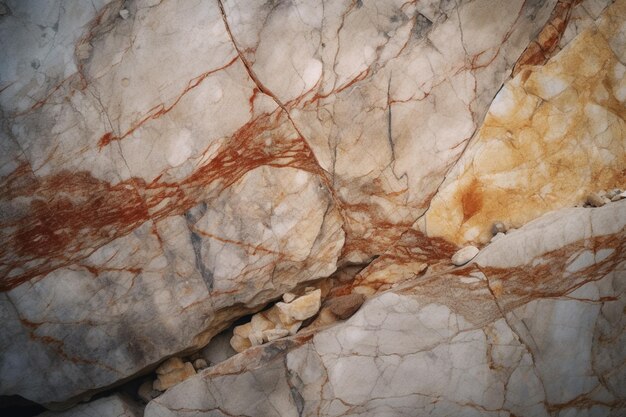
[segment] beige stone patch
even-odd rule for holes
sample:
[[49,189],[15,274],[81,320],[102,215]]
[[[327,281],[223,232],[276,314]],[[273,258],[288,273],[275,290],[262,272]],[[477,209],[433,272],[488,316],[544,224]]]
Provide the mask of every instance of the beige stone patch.
[[544,66],[526,68],[507,84],[495,99],[481,129],[466,152],[432,201],[430,208],[419,227],[430,236],[442,237],[459,245],[469,242],[486,243],[492,237],[491,226],[496,219],[510,227],[518,227],[548,211],[583,203],[590,192],[623,186],[626,182],[626,108],[619,94],[624,78],[614,69],[621,65],[616,54],[623,48],[618,29],[626,9],[626,2],[616,2],[598,23],[598,30],[591,29],[584,31]]

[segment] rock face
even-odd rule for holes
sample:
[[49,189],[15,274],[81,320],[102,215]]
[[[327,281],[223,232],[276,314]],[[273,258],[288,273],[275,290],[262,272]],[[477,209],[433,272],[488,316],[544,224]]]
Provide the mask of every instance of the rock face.
[[[589,192],[622,186],[626,181],[626,68],[622,58],[626,53],[626,43],[623,36],[623,26],[626,4],[619,0],[594,20],[590,16],[586,23],[589,27],[576,36],[556,57],[543,66],[525,68],[499,92],[492,104],[480,130],[434,198],[422,224],[422,229],[427,235],[442,237],[459,244],[469,241],[487,243],[491,237],[489,222],[498,218],[511,227],[517,227],[549,210],[571,206],[585,201]],[[584,2],[583,8],[592,11],[600,6],[599,2]],[[602,205],[602,199],[594,199],[593,206]]]
[[[0,366],[0,396],[15,395],[49,406],[65,406],[139,377],[166,393],[149,403],[146,415],[427,415],[552,415],[620,413],[624,407],[623,304],[626,161],[626,38],[624,34],[626,0],[454,1],[339,0],[335,1],[153,0],[0,1]],[[461,260],[451,261],[461,247],[475,248]],[[156,395],[146,383],[140,396],[146,402]],[[79,407],[98,407],[104,398]]]
[[145,417],[208,415],[317,416],[416,416],[584,415],[588,412],[617,416],[626,412],[624,332],[626,299],[623,295],[626,284],[626,201],[595,209],[568,209],[547,215],[486,247],[471,265],[459,272],[428,275],[368,300],[353,318],[309,337],[252,352],[245,366],[234,358],[179,385],[147,405]]

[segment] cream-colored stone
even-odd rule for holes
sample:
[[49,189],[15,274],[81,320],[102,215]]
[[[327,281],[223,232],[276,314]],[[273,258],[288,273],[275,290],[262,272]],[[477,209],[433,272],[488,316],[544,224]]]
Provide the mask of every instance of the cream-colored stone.
[[269,329],[264,331],[263,334],[263,339],[265,342],[269,342],[286,336],[290,335],[290,331],[286,329],[281,328],[278,328],[274,329]]
[[156,370],[156,373],[160,375],[165,374],[184,368],[184,363],[181,358],[177,357],[172,357],[159,366]]
[[499,222],[494,222],[492,226],[492,233],[493,235],[497,235],[499,233],[506,233],[507,229],[506,225],[504,223],[497,221]]
[[[512,227],[518,227],[551,210],[573,206],[595,190],[614,188],[623,185],[626,160],[626,107],[614,94],[615,88],[623,82],[624,74],[613,69],[620,66],[619,53],[626,45],[621,29],[626,6],[623,1],[617,1],[606,9],[601,18],[582,31],[560,52],[545,65],[525,68],[502,88],[494,100],[481,128],[432,201],[421,227],[427,235],[441,237],[460,245],[469,242],[487,243],[491,237],[491,225],[494,218]],[[602,98],[594,94],[599,87],[606,90]],[[559,79],[556,91],[551,83]]]
[[592,193],[588,195],[585,202],[593,207],[600,207],[607,203],[606,202],[602,196],[597,193]]
[[237,352],[239,353],[251,347],[252,346],[250,341],[247,336],[245,337],[239,336],[241,335],[234,334],[230,340],[230,344],[233,349]]
[[313,316],[318,312],[321,305],[321,290],[317,289],[295,299],[289,304],[279,302],[275,305],[283,315],[294,321],[303,321]]
[[256,330],[258,331],[251,331],[249,335],[248,336],[249,341],[250,339],[251,346],[257,346],[262,344],[263,342],[263,335],[262,331]]
[[283,295],[283,300],[285,303],[289,303],[294,300],[297,296],[295,294],[288,292],[284,294]]
[[154,381],[153,386],[154,389],[160,391],[164,391],[173,386],[196,374],[196,371],[193,366],[190,362],[185,362],[182,368],[178,368],[174,369],[167,373],[158,374],[157,380]]
[[479,249],[477,247],[469,245],[459,250],[453,255],[451,260],[454,265],[458,266],[462,266],[470,261],[479,253]]
[[285,327],[289,332],[290,335],[294,335],[298,332],[302,325],[302,323],[301,321],[297,321]]
[[201,358],[197,358],[199,359],[194,360],[193,365],[196,370],[201,370],[206,368],[209,366],[206,360]]
[[253,330],[251,321],[247,323],[237,326],[235,326],[233,330],[233,334],[244,338],[247,338],[252,331]]
[[269,329],[274,329],[275,325],[272,321],[267,318],[264,313],[258,313],[253,315],[250,322],[251,326],[252,332],[262,332]]

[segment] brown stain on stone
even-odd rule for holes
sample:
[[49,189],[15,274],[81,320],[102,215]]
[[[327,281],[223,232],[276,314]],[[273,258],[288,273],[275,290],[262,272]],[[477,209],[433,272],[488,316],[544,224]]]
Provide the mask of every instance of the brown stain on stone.
[[517,75],[525,66],[534,65],[541,65],[551,58],[556,51],[559,42],[569,23],[572,8],[578,4],[581,0],[559,0],[552,12],[548,22],[537,36],[529,45],[519,58],[514,67],[512,72],[513,76]]
[[509,227],[517,228],[548,211],[581,204],[589,192],[624,187],[626,159],[626,108],[615,96],[621,81],[614,70],[619,64],[607,41],[607,33],[616,33],[620,8],[609,10],[607,22],[597,30],[585,30],[561,53],[543,67],[527,67],[501,91],[485,119],[483,125],[460,162],[456,178],[443,186],[433,200],[425,219],[428,235],[442,237],[457,244],[489,242],[491,225],[496,221],[502,221]]
[[463,222],[465,222],[474,216],[478,212],[483,208],[483,191],[481,186],[479,182],[475,179],[473,179],[469,186],[462,191],[461,202],[463,214]]
[[62,172],[37,178],[25,164],[0,181],[0,195],[5,203],[26,199],[30,200],[14,218],[0,220],[0,234],[5,242],[0,248],[0,292],[9,290],[31,279],[40,279],[50,272],[73,264],[88,256],[98,248],[133,231],[146,221],[157,221],[169,216],[181,215],[201,201],[210,200],[238,181],[247,173],[261,166],[288,167],[304,170],[322,178],[323,174],[305,140],[290,128],[283,113],[279,111],[273,114],[260,116],[242,127],[226,142],[214,158],[181,181],[173,183],[157,178],[149,184],[139,178],[133,178],[114,184],[95,178],[88,172]]

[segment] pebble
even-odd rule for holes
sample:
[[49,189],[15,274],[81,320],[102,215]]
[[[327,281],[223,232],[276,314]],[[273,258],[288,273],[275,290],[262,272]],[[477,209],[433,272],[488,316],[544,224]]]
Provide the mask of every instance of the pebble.
[[199,358],[201,359],[196,359],[193,363],[194,368],[197,370],[199,370],[204,369],[208,367],[208,362],[207,364],[206,360]]
[[160,375],[165,374],[184,368],[184,363],[181,358],[177,357],[172,357],[163,363],[157,368],[156,373]]
[[475,257],[479,252],[478,248],[470,245],[463,248],[456,252],[452,257],[452,263],[457,266],[461,266],[467,263]]
[[239,335],[235,334],[234,334],[230,340],[230,344],[233,349],[237,352],[241,352],[251,347],[251,343],[248,337],[243,337]]
[[492,235],[496,235],[499,233],[506,233],[507,229],[503,222],[498,221],[492,224]]
[[295,321],[303,321],[315,315],[319,311],[321,304],[321,289],[316,289],[296,299],[289,304],[281,303],[277,303],[276,306],[280,311],[283,314]]
[[158,378],[153,383],[153,389],[160,391],[164,391],[171,387],[196,374],[196,372],[193,366],[190,362],[185,362],[182,368],[176,369],[164,374],[159,374],[157,369]]
[[600,207],[604,205],[605,204],[605,200],[599,195],[595,193],[592,193],[588,195],[586,200],[587,204],[588,204],[593,207]]
[[119,12],[120,17],[125,20],[129,18],[130,12],[126,9],[121,9]]

